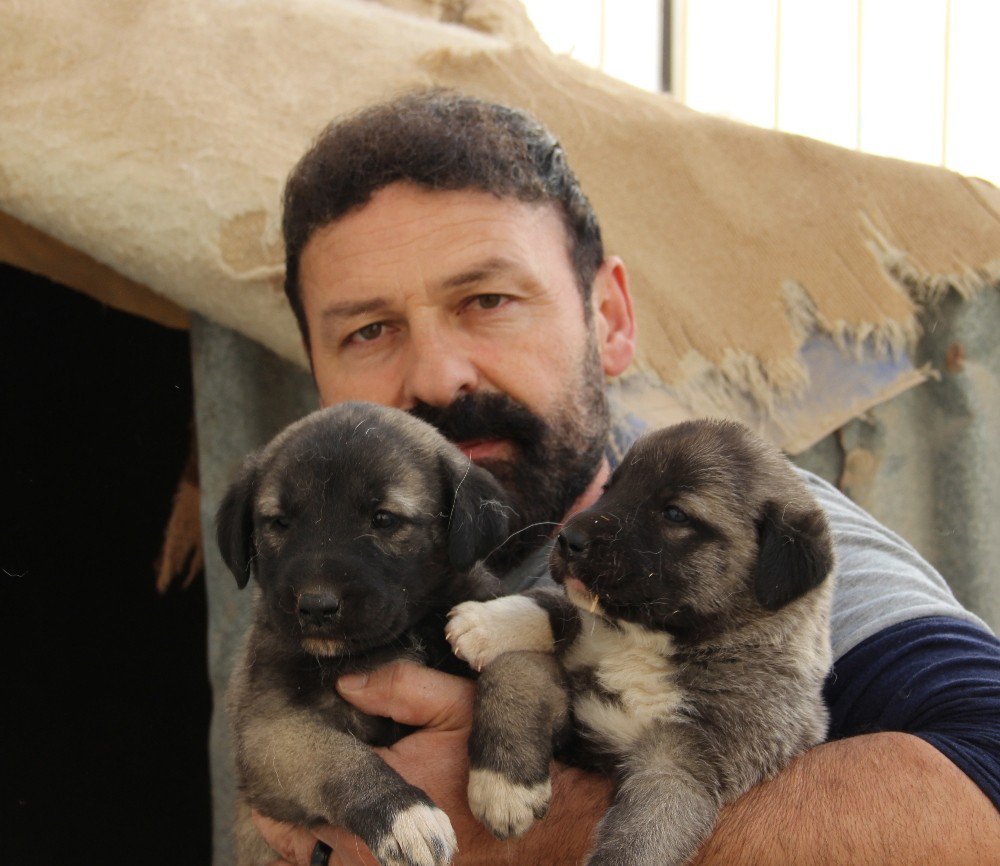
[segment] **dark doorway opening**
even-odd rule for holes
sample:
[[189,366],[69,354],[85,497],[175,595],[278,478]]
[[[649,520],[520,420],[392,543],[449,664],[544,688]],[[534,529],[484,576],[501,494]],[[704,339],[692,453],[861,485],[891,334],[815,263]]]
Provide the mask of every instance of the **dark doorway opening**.
[[2,370],[4,515],[0,561],[0,632],[4,696],[0,812],[0,861],[8,866],[70,862],[84,863],[207,864],[210,858],[210,803],[207,747],[210,695],[206,667],[206,608],[203,575],[189,589],[160,596],[154,588],[154,570],[175,487],[189,450],[192,407],[189,335],[110,309],[80,294],[14,268],[0,267],[0,329],[4,351]]

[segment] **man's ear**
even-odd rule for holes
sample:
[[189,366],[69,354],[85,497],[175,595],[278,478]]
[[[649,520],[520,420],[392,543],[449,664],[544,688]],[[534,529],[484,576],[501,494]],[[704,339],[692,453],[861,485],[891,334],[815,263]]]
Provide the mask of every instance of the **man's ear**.
[[249,457],[244,463],[237,477],[229,487],[221,503],[216,516],[216,538],[224,561],[235,577],[239,588],[243,589],[249,581],[256,550],[253,538],[253,502],[257,478],[257,466],[254,457]]
[[605,374],[610,377],[617,377],[626,370],[634,358],[636,349],[636,328],[626,268],[621,259],[612,255],[602,263],[595,276],[592,286],[593,317],[598,346]]
[[491,474],[472,463],[456,460],[442,460],[452,489],[452,505],[448,525],[448,553],[451,564],[458,572],[466,572],[478,561],[484,559],[506,540],[508,532],[508,519],[503,490]]
[[765,507],[759,526],[759,557],[754,582],[755,596],[761,605],[770,610],[777,610],[822,583],[833,569],[834,559],[831,537],[826,518],[822,511],[817,507],[797,512],[770,501]]

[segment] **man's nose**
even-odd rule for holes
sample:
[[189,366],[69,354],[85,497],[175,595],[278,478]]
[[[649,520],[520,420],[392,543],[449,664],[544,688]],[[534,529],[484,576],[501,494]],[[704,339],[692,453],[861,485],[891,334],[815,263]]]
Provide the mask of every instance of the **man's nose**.
[[408,347],[409,355],[404,377],[404,408],[408,409],[420,402],[437,407],[446,407],[459,397],[476,390],[478,383],[478,373],[467,349],[456,336],[444,328],[429,327],[413,333]]

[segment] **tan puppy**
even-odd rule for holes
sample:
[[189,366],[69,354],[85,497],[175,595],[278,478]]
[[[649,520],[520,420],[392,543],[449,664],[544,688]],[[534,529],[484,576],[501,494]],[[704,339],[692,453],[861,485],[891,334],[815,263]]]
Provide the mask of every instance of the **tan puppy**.
[[454,658],[443,637],[446,612],[460,600],[495,597],[500,585],[477,563],[506,538],[507,524],[499,486],[429,425],[397,410],[356,402],[316,412],[286,429],[261,451],[248,458],[218,513],[218,543],[241,589],[253,574],[259,586],[256,615],[243,660],[233,674],[229,698],[241,792],[236,832],[239,866],[272,862],[276,858],[259,837],[250,819],[250,806],[277,820],[312,826],[329,822],[359,835],[384,866],[442,866],[450,861],[457,845],[449,820],[422,791],[406,783],[366,745],[389,745],[407,731],[389,719],[366,716],[339,697],[333,686],[338,677],[406,658],[459,673],[469,670]]
[[470,753],[469,801],[475,814],[500,838],[523,833],[547,809],[550,793],[549,762],[553,754],[616,774],[614,802],[599,826],[589,862],[593,866],[665,866],[687,862],[713,828],[721,806],[782,769],[793,757],[824,739],[828,719],[820,691],[831,661],[828,628],[833,552],[825,516],[788,460],[740,425],[727,422],[689,422],[649,434],[636,443],[612,477],[600,501],[565,524],[551,558],[552,574],[566,592],[547,590],[456,607],[447,632],[456,654],[483,670],[478,686]]

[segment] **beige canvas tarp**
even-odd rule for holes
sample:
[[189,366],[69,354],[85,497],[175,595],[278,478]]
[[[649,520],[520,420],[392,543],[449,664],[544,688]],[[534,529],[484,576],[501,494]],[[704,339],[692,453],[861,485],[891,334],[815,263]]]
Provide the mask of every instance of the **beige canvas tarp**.
[[[799,137],[755,128],[696,113],[661,95],[647,94],[545,50],[514,1],[373,3],[360,0],[111,0],[1,0],[0,34],[0,258],[58,277],[111,303],[179,326],[189,309],[236,329],[290,359],[304,361],[295,327],[281,292],[280,193],[286,173],[319,129],[334,116],[417,85],[448,85],[530,109],[557,132],[601,218],[609,251],[622,255],[630,268],[640,325],[641,351],[629,395],[652,414],[675,399],[692,412],[742,415],[794,451],[921,377],[898,356],[917,335],[917,307],[946,291],[969,295],[1000,284],[1000,192],[988,184],[939,169],[854,153]],[[804,358],[803,345],[818,338],[879,361],[879,352],[894,352],[890,375],[867,377],[851,392],[832,400]]]

